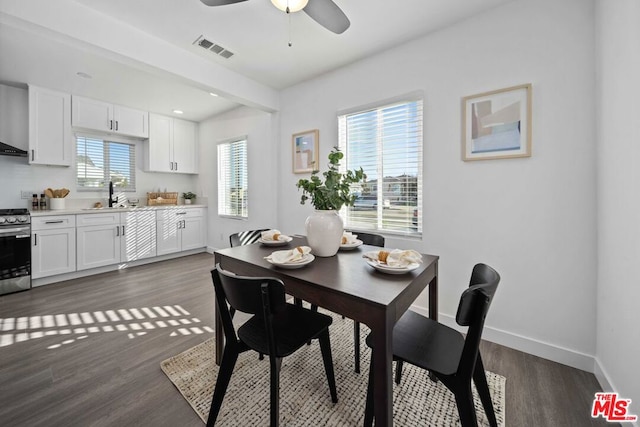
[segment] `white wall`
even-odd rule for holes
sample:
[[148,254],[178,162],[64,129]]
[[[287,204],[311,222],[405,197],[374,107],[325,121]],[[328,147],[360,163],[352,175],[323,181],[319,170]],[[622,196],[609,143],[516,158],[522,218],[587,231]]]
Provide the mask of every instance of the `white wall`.
[[[389,247],[410,247],[440,256],[440,310],[443,317],[454,316],[460,294],[468,282],[469,273],[476,262],[487,262],[502,274],[502,284],[488,317],[486,338],[591,371],[595,350],[596,234],[594,88],[594,3],[581,0],[520,0],[337,71],[283,91],[281,105],[279,198],[284,209],[278,210],[278,222],[285,233],[302,232],[311,206],[300,206],[295,182],[300,176],[291,173],[291,133],[319,128],[321,164],[337,139],[337,111],[418,90],[424,91],[424,230],[422,241],[387,239]],[[498,160],[465,163],[460,160],[460,101],[463,96],[524,83],[533,84],[533,157],[524,159]],[[427,307],[426,293],[416,301],[419,306]]]
[[640,110],[637,99],[640,89],[640,3],[635,0],[621,0],[615,1],[597,0],[598,90],[597,103],[598,107],[598,223],[597,360],[596,373],[602,385],[607,383],[624,397],[632,399],[631,412],[640,415],[640,375],[635,367],[640,353],[640,325],[638,263],[640,259],[640,228],[638,219],[640,210]]
[[[276,180],[278,168],[276,152],[272,142],[276,140],[277,124],[277,115],[245,107],[241,107],[200,123],[200,150],[199,181],[204,194],[209,199],[208,244],[211,249],[229,247],[229,234],[245,230],[276,227],[278,205]],[[218,216],[217,191],[217,144],[240,136],[247,136],[248,152],[248,203],[249,215],[248,219],[238,219],[222,218]]]

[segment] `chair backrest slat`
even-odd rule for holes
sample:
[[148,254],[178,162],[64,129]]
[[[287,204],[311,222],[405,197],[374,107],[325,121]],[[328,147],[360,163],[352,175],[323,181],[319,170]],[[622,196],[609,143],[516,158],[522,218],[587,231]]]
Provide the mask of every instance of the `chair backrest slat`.
[[257,242],[260,237],[262,232],[269,229],[258,229],[256,230],[249,230],[243,231],[230,235],[229,239],[231,248],[232,247],[246,245],[251,244]]
[[259,316],[263,316],[262,285],[267,284],[270,297],[270,305],[272,312],[275,312],[283,306],[286,302],[283,282],[276,278],[260,277],[248,277],[235,275],[222,269],[217,265],[214,271],[217,272],[220,284],[223,292],[223,296],[232,308],[238,311]]
[[349,231],[356,235],[357,235],[357,239],[361,240],[364,244],[373,246],[384,247],[385,245],[385,240],[384,236],[376,234],[360,232],[356,231],[346,230],[344,231]]

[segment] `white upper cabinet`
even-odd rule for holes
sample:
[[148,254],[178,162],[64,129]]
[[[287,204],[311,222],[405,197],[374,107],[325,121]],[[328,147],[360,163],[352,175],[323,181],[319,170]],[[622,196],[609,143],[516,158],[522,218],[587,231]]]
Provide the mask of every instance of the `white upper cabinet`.
[[197,137],[197,123],[151,113],[149,117],[149,140],[145,145],[144,166],[146,171],[164,172],[193,174],[197,173],[197,152],[198,148]]
[[73,96],[72,126],[76,127],[129,136],[144,138],[149,137],[148,116],[148,112],[79,96]]
[[29,84],[29,164],[36,164],[66,166],[71,166],[72,144],[71,117],[71,95],[35,86]]

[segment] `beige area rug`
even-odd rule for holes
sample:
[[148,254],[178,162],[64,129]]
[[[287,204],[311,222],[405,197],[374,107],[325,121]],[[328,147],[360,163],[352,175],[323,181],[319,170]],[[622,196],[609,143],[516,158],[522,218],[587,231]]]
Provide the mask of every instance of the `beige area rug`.
[[[333,359],[339,400],[336,405],[331,402],[327,381],[317,340],[283,360],[280,387],[280,425],[297,427],[336,426],[359,426],[363,424],[370,350],[363,342],[369,330],[362,325],[362,345],[361,374],[353,372],[353,321],[333,315],[334,321],[330,328]],[[454,397],[442,383],[433,383],[423,371],[405,363],[401,385],[394,385],[394,426],[456,426],[460,425]],[[216,424],[220,426],[269,426],[269,363],[267,359],[259,361],[257,353],[249,351],[239,357]],[[214,354],[214,338],[200,344],[162,362],[161,368],[203,421],[207,419],[218,370]],[[504,426],[505,377],[487,371],[488,380],[498,424]],[[483,426],[489,425],[477,395],[475,401],[479,424]]]

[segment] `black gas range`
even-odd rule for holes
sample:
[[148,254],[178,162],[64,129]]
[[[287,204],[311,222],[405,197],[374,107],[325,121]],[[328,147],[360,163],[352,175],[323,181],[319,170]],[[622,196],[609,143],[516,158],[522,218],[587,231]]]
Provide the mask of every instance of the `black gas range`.
[[26,209],[0,209],[0,295],[31,289],[31,220],[29,211]]

